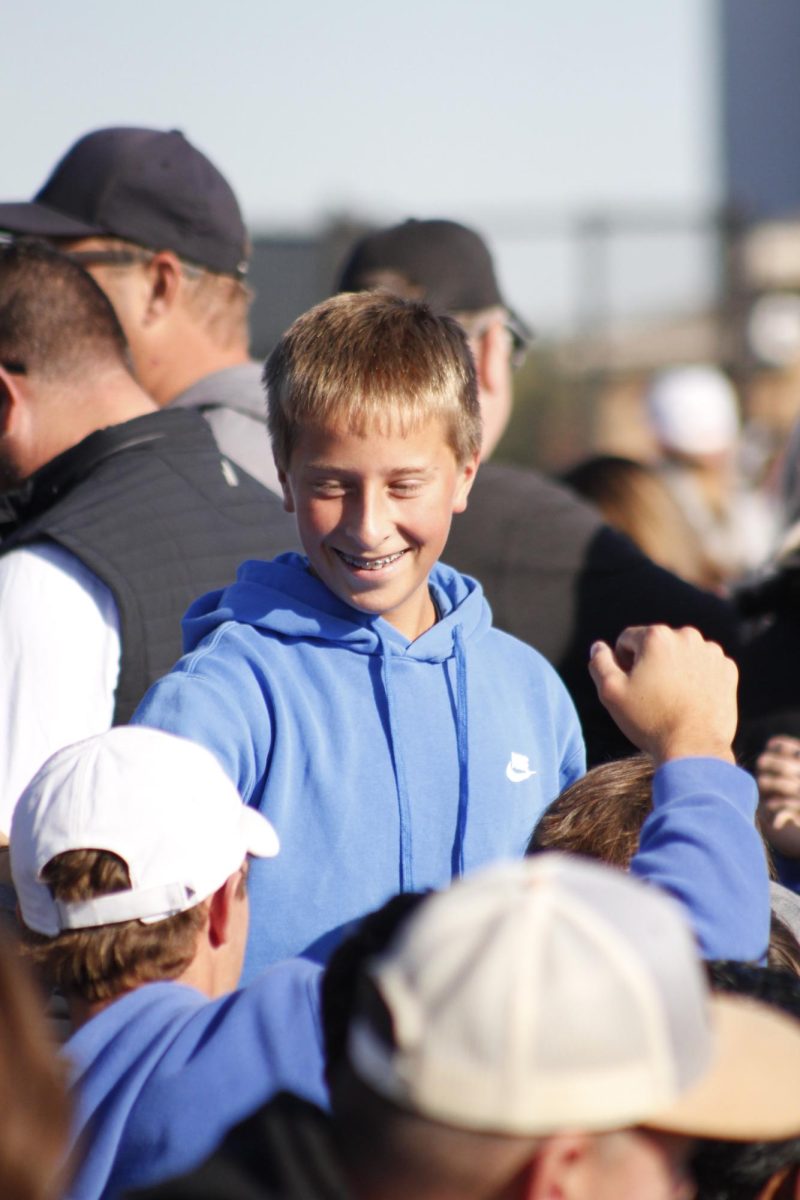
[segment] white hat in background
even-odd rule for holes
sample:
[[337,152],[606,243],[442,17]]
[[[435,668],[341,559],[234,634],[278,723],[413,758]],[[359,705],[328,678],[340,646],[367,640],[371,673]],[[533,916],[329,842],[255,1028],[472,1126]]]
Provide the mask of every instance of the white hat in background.
[[696,365],[670,369],[659,373],[651,382],[646,393],[646,410],[654,435],[666,449],[689,455],[706,455],[724,452],[734,447],[739,431],[739,419],[736,395],[731,383],[717,368],[706,365]]
[[599,864],[552,853],[489,868],[424,901],[402,926],[391,945],[365,968],[392,1020],[392,1044],[378,1030],[363,1003],[351,1026],[348,1053],[352,1069],[373,1091],[422,1116],[462,1128],[533,1137],[566,1130],[598,1131],[639,1124],[689,1135],[757,1139],[800,1133],[800,1025],[767,1008],[735,997],[711,997],[682,909],[659,890]]
[[[279,852],[277,833],[263,815],[243,803],[236,788],[212,753],[194,742],[146,727],[122,726],[60,750],[45,763],[22,794],[13,814],[10,842],[11,869],[23,920],[28,929],[53,937],[63,930],[92,927],[137,919],[149,924],[190,908],[212,895],[241,865],[247,855],[270,858]],[[128,864],[131,889],[81,901],[56,901],[40,877],[41,870],[58,854],[83,848],[111,851]]]

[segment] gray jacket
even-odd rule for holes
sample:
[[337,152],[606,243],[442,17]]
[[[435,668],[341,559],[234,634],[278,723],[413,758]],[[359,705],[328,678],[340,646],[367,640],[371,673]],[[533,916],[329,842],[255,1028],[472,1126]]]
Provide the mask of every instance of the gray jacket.
[[170,404],[169,408],[191,408],[200,412],[211,426],[219,451],[278,496],[282,495],[267,433],[265,392],[261,381],[262,365],[256,362],[248,362],[220,370],[204,377],[176,397]]

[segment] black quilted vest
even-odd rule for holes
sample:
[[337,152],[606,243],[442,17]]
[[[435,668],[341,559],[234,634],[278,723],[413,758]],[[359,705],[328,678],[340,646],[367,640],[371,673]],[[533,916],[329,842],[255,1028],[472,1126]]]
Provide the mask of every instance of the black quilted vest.
[[71,552],[111,589],[120,617],[122,655],[115,699],[114,724],[126,723],[150,684],[170,669],[182,652],[180,620],[193,599],[232,581],[239,563],[249,558],[269,558],[298,545],[293,523],[271,492],[221,456],[204,418],[188,410],[165,410],[97,431],[43,467],[17,492],[4,497],[0,514],[0,554],[36,541],[51,540]]

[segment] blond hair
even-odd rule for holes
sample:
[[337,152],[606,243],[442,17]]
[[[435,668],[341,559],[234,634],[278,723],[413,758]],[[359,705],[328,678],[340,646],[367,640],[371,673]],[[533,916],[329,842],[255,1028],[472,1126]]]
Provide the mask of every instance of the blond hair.
[[435,313],[423,303],[380,292],[342,293],[309,310],[295,321],[265,363],[264,377],[268,398],[268,422],[276,464],[287,471],[300,432],[305,429],[345,426],[358,434],[396,429],[402,434],[431,420],[441,420],[448,443],[461,466],[480,450],[481,423],[475,367],[464,333],[455,319]]

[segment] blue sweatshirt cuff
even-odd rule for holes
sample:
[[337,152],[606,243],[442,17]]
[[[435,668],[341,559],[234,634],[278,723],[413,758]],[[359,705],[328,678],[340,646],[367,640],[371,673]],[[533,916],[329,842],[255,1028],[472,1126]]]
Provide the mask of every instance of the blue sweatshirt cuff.
[[659,767],[655,773],[653,781],[653,809],[658,810],[679,795],[704,794],[718,791],[722,799],[734,806],[741,815],[754,820],[758,798],[757,786],[753,776],[741,768],[715,757],[697,756],[671,760]]

